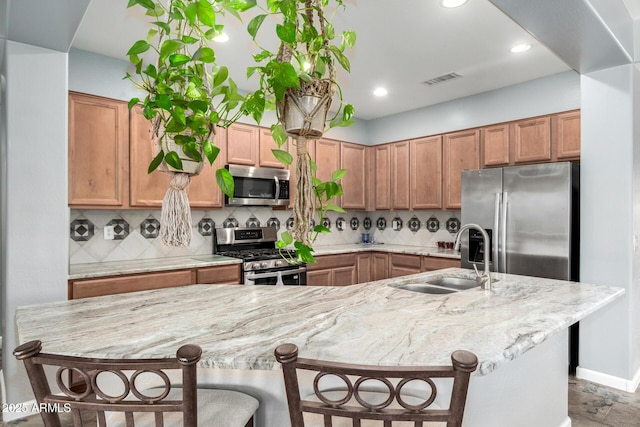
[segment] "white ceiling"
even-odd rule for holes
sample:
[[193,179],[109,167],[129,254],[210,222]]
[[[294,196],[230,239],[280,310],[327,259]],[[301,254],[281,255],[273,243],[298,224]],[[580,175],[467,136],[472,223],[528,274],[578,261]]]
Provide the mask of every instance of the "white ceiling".
[[[500,11],[487,0],[469,0],[467,4],[457,9],[447,9],[440,6],[440,0],[345,0],[349,7],[333,20],[337,30],[354,29],[357,34],[356,48],[351,53],[351,74],[339,73],[346,101],[355,105],[357,118],[369,120],[515,84],[568,70],[568,66]],[[133,42],[146,36],[145,17],[140,8],[126,9],[127,0],[92,0],[74,41],[73,47],[127,60],[125,53]],[[255,49],[245,29],[248,16],[242,24],[230,16],[224,19],[231,41],[215,46],[219,63],[227,65],[239,88],[247,90],[254,89],[254,82],[246,80],[246,67],[252,65],[250,52]],[[430,87],[421,82],[452,72],[462,74],[461,78]],[[527,52],[515,55],[509,52],[509,48],[518,43],[529,43],[534,47]],[[376,86],[385,86],[390,93],[384,98],[377,98],[371,93]],[[275,43],[275,37],[261,42],[266,45]],[[640,0],[624,0],[629,3],[636,3]]]

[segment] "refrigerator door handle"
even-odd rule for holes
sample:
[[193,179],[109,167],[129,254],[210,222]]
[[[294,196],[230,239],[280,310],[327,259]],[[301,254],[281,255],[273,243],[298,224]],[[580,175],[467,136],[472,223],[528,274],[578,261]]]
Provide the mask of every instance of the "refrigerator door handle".
[[502,198],[502,206],[500,234],[500,260],[501,272],[506,273],[507,265],[507,223],[508,201],[508,193],[503,191]]
[[[491,243],[492,247],[493,271],[500,272],[499,253],[499,249],[498,245],[499,241],[499,238],[501,234],[499,229],[500,227],[501,200],[501,193],[495,193],[494,221],[494,224],[493,231],[494,229],[493,240]],[[486,259],[485,262],[489,262]]]

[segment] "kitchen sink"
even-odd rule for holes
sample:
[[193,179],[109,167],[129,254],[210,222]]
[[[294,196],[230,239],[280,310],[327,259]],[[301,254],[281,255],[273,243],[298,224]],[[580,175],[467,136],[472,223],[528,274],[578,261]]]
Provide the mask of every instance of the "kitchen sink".
[[[473,278],[455,277],[450,277],[444,276],[426,280],[424,283],[406,283],[390,284],[389,286],[399,289],[407,290],[415,292],[430,294],[447,294],[454,293],[473,288],[479,287],[479,283]],[[496,283],[497,279],[492,282]]]

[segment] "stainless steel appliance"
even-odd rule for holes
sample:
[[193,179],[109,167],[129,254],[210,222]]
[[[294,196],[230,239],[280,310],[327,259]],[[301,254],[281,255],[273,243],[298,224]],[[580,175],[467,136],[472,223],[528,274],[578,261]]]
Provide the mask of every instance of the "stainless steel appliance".
[[[579,163],[563,162],[467,171],[462,172],[462,206],[461,219],[463,224],[476,223],[486,230],[490,238],[490,248],[484,247],[480,233],[472,229],[463,235],[461,253],[462,268],[473,268],[474,263],[479,270],[484,267],[485,254],[490,261],[491,271],[540,277],[579,281]],[[574,371],[577,364],[577,325],[571,330],[571,351],[570,371]]]
[[226,166],[233,178],[234,182],[234,194],[232,198],[225,196],[225,203],[229,206],[288,206],[290,197],[290,171],[282,169],[262,167],[254,167],[230,164]]
[[243,283],[247,285],[292,285],[297,286],[306,285],[306,264],[290,265],[282,257],[280,251],[274,246],[277,239],[277,230],[273,227],[257,227],[255,228],[219,228],[214,230],[214,253],[220,255],[242,259]]

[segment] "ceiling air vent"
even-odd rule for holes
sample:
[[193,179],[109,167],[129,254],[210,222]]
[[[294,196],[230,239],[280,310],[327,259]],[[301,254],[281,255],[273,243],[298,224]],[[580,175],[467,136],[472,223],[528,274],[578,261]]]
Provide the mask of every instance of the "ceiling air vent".
[[431,86],[451,80],[459,78],[463,77],[462,76],[454,72],[452,73],[446,74],[429,80],[422,82],[425,84]]

